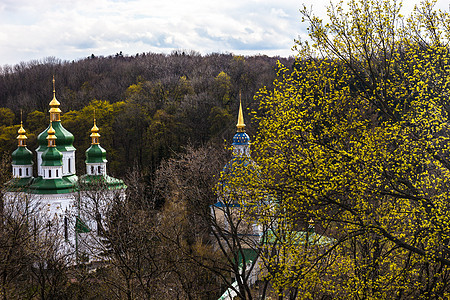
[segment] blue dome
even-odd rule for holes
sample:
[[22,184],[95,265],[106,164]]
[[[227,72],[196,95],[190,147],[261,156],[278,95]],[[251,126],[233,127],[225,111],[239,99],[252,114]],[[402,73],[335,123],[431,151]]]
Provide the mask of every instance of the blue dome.
[[248,145],[249,143],[249,136],[244,132],[237,132],[234,136],[232,145]]

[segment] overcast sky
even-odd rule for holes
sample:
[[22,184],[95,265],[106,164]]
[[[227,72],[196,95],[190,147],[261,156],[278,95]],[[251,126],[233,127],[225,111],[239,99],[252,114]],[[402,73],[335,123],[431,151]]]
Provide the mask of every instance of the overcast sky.
[[[291,50],[295,39],[305,35],[306,25],[301,23],[299,9],[303,3],[320,14],[324,14],[328,0],[177,0],[0,0],[0,66],[7,64],[12,65],[20,62],[52,56],[65,60],[75,60],[92,55],[113,55],[121,51],[128,55],[145,52],[169,53],[179,49],[194,50],[204,54],[215,52],[223,53],[228,52],[244,55],[260,54],[285,56],[296,55]],[[438,0],[438,8],[448,9],[448,0]]]

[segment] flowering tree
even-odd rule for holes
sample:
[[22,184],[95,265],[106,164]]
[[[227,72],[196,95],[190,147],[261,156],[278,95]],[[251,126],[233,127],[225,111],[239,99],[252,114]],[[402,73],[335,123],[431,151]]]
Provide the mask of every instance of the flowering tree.
[[[278,222],[288,234],[277,243],[277,268],[267,274],[281,294],[287,288],[301,290],[305,298],[329,295],[339,298],[376,298],[449,297],[450,245],[450,193],[449,129],[448,124],[450,71],[449,58],[450,17],[446,12],[435,11],[431,2],[425,1],[407,19],[400,14],[401,5],[396,2],[379,0],[371,1],[351,0],[345,8],[342,3],[328,8],[329,23],[325,24],[305,8],[301,12],[309,27],[310,43],[298,41],[296,47],[300,53],[292,72],[280,64],[273,90],[262,89],[257,95],[260,105],[255,117],[260,126],[254,145],[260,180],[246,181],[250,188],[259,192],[260,203],[266,202],[268,192],[278,200],[277,210],[282,212],[283,222]],[[302,251],[299,243],[291,239],[299,236],[291,233],[311,217],[335,241],[326,247],[318,245]],[[267,213],[262,215],[260,222],[274,213],[271,205]],[[265,262],[272,267],[276,262],[268,255]]]

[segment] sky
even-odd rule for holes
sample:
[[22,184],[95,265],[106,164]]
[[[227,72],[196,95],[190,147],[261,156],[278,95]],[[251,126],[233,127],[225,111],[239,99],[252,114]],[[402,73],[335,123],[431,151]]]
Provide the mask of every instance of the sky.
[[[291,49],[296,38],[307,39],[306,24],[301,22],[300,8],[304,4],[320,16],[325,16],[325,7],[331,2],[327,0],[229,0],[48,0],[0,0],[0,66],[16,64],[33,60],[41,60],[47,57],[54,57],[64,60],[77,60],[91,55],[102,56],[113,55],[121,51],[125,55],[133,55],[145,52],[170,53],[174,50],[193,50],[203,54],[214,53],[233,53],[237,55],[250,55],[261,54],[286,57],[296,55]],[[438,0],[437,8],[448,10],[448,0]],[[409,0],[406,10],[413,6],[413,1]]]

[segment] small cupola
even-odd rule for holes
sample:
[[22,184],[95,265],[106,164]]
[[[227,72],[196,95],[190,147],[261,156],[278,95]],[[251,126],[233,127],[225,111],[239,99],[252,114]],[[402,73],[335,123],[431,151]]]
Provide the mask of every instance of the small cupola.
[[106,150],[100,146],[99,139],[100,138],[99,129],[96,124],[96,120],[94,116],[94,124],[91,130],[91,145],[86,151],[86,171],[88,175],[99,175],[106,176],[106,162],[107,164],[106,155]]
[[59,107],[60,106],[60,102],[56,99],[55,82],[54,75],[52,80],[53,84],[53,97],[50,103],[49,104],[50,108],[49,113],[50,111],[50,119],[52,122],[61,121],[60,117],[61,111]]
[[43,172],[42,177],[45,179],[58,179],[62,178],[62,168],[63,164],[62,163],[63,155],[56,147],[56,142],[57,138],[51,122],[50,127],[47,132],[47,138],[48,143],[47,148],[42,154],[42,168]]
[[23,128],[23,124],[21,120],[21,124],[19,129],[17,138],[18,142],[18,147],[12,154],[12,162],[13,176],[20,178],[27,178],[32,177],[33,154],[26,146],[26,142],[27,138],[25,129]]
[[99,144],[99,140],[100,134],[97,132],[99,132],[99,128],[96,125],[96,120],[94,117],[94,124],[92,128],[91,129],[91,133],[90,138],[91,136],[91,143],[92,145],[97,144]]

